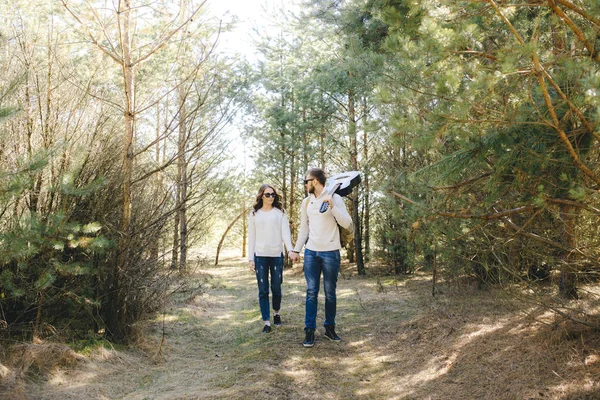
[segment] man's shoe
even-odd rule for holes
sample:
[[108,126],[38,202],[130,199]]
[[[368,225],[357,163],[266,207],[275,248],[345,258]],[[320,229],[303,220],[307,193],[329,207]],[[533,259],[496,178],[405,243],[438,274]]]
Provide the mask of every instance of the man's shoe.
[[305,339],[303,343],[303,346],[306,347],[313,347],[315,342],[315,330],[313,329],[305,329]]
[[334,326],[328,326],[326,327],[325,328],[325,336],[329,339],[337,342],[341,341],[341,338],[336,334]]
[[264,333],[268,333],[271,332],[271,328],[270,325],[265,325],[262,332]]
[[281,324],[282,324],[280,315],[274,315],[274,325],[277,326],[281,326]]

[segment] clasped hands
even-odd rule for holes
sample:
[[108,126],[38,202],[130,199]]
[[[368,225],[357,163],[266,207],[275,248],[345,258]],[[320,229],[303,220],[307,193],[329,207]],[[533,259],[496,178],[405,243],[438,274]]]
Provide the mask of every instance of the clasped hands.
[[288,253],[289,258],[293,261],[291,262],[295,262],[299,261],[300,257],[299,253],[295,252],[290,250]]
[[[300,256],[299,253],[295,252],[290,250],[288,253],[289,258],[293,261],[291,262],[296,262],[300,260]],[[249,270],[252,272],[256,272],[256,269],[255,262],[251,260],[249,262]]]

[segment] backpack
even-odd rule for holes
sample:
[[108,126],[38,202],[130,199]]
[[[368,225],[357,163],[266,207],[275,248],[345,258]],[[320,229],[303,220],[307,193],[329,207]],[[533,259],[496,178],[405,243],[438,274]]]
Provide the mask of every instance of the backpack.
[[[343,228],[341,225],[337,224],[339,231],[340,243],[342,248],[346,248],[350,242],[354,239],[354,233],[353,224],[351,225],[349,229]],[[307,212],[308,205],[308,201],[306,201],[305,208],[305,212]]]

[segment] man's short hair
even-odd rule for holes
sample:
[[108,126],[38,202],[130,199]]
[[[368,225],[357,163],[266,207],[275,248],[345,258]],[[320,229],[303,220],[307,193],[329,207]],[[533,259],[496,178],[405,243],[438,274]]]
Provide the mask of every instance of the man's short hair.
[[324,186],[327,178],[325,172],[320,168],[311,168],[308,172],[307,174],[315,178]]

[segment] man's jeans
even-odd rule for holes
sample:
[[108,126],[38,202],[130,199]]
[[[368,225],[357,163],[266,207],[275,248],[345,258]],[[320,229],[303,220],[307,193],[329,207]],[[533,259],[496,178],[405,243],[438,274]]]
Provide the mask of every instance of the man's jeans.
[[272,295],[273,309],[278,311],[281,305],[282,293],[281,289],[283,269],[283,254],[279,257],[268,257],[256,256],[254,257],[259,293],[259,303],[263,321],[270,321],[269,294],[269,274],[270,276],[270,284]]
[[337,279],[340,267],[340,250],[317,252],[306,249],[304,255],[304,272],[307,284],[305,326],[308,329],[316,329],[316,320],[321,271],[323,274],[323,283],[325,295],[325,317],[324,326],[335,326],[336,306],[336,289]]

